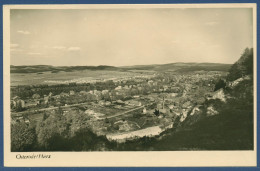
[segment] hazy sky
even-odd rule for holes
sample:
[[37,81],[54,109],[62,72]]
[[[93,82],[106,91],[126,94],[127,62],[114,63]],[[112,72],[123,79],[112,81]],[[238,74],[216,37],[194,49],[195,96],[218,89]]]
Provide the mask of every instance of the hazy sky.
[[131,65],[154,64],[181,62],[203,62],[226,63],[234,63],[239,57],[245,48],[253,46],[252,20],[252,9],[247,8],[239,9],[224,8],[220,9],[163,9],[156,8],[152,9],[93,9],[73,10],[69,9],[53,10],[47,10],[11,9],[11,65],[34,65],[38,64],[51,65],[111,65],[118,66]]

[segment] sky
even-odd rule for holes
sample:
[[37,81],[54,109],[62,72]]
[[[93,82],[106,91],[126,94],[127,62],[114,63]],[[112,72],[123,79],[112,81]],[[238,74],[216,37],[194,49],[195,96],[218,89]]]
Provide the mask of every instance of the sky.
[[10,15],[11,55],[11,65],[51,65],[55,66],[98,65],[124,66],[137,65],[161,64],[181,62],[233,63],[237,61],[245,48],[253,46],[253,24],[252,9],[248,8],[186,8],[182,9],[172,8],[129,8],[127,9],[17,9],[11,9]]

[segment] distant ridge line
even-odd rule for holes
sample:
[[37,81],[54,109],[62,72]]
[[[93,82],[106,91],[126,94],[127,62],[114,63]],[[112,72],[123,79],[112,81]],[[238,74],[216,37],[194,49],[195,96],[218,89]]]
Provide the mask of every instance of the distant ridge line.
[[201,70],[210,71],[228,71],[232,64],[210,63],[189,63],[179,62],[177,63],[158,64],[148,65],[143,65],[125,66],[121,66],[119,67],[106,65],[90,66],[63,66],[41,65],[21,65],[19,66],[11,65],[10,68],[11,73],[28,73],[51,72],[56,73],[61,71],[68,72],[84,70],[99,70],[120,71],[141,70],[163,71],[175,71],[182,72],[197,71]]

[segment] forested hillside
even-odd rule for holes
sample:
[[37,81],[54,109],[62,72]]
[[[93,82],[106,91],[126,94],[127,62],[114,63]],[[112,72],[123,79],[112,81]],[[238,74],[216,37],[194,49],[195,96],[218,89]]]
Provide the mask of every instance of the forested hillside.
[[229,81],[233,81],[246,75],[253,75],[253,48],[249,49],[250,48],[246,48],[244,52],[238,61],[233,65],[232,66],[229,71],[229,75],[227,76],[227,80]]

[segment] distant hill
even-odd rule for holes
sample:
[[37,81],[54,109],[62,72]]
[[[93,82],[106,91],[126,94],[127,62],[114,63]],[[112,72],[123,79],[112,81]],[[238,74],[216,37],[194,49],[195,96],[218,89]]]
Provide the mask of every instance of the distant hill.
[[167,64],[163,64],[147,65],[141,65],[133,66],[121,67],[123,68],[131,70],[146,70],[163,71],[167,71],[186,72],[190,72],[203,70],[206,71],[227,71],[230,69],[231,65],[231,64],[210,63],[209,63],[171,63]]
[[207,71],[227,71],[231,68],[231,64],[208,63],[170,63],[168,64],[163,64],[145,65],[127,66],[121,67],[107,66],[103,65],[97,66],[62,66],[40,65],[29,65],[17,66],[11,65],[11,73],[35,73],[51,71],[52,73],[63,71],[68,72],[84,70],[102,70],[119,71],[140,70],[164,71],[188,72],[198,71],[202,70]]
[[33,73],[46,72],[50,71],[53,72],[53,73],[62,71],[67,72],[77,71],[84,70],[119,70],[121,69],[116,67],[110,66],[106,66],[102,65],[98,66],[60,66],[42,65],[29,65],[17,66],[11,65],[10,70],[11,73]]

